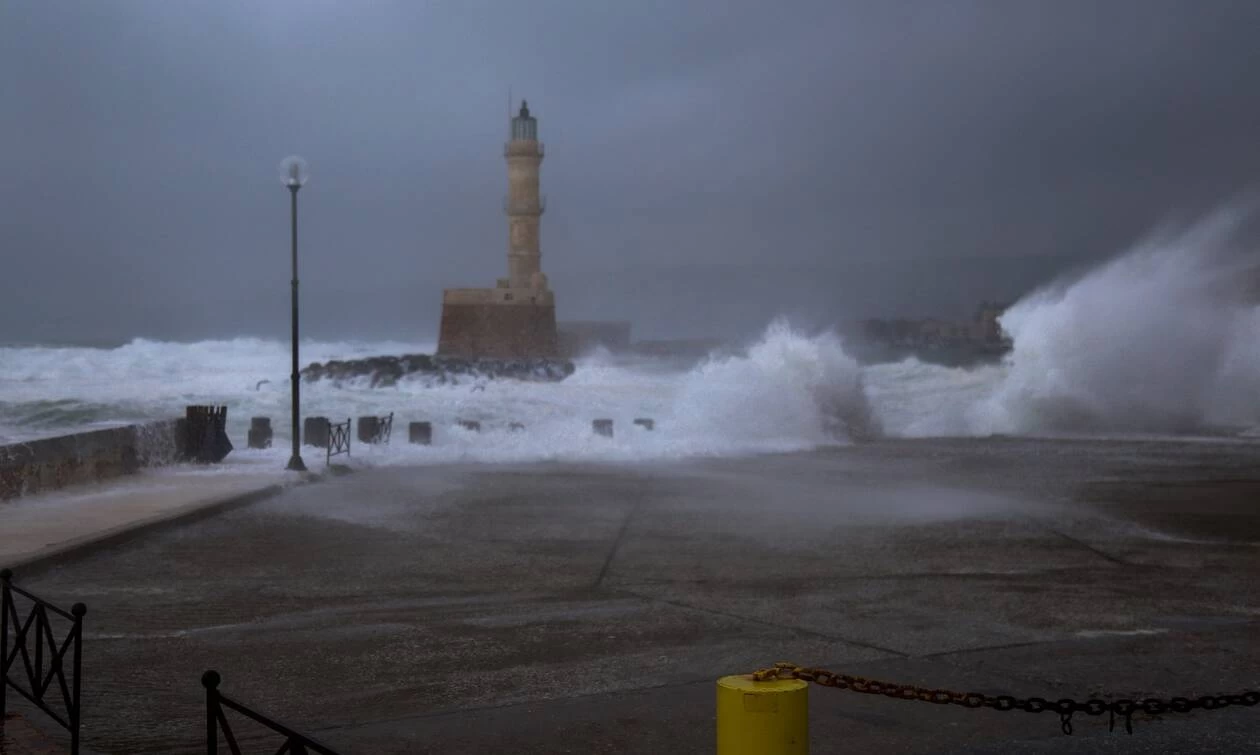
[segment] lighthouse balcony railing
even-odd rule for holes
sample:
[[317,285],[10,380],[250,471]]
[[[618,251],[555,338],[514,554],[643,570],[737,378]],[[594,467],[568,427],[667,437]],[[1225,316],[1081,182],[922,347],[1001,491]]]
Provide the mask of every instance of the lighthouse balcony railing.
[[529,201],[513,201],[509,198],[505,198],[503,202],[504,212],[509,215],[520,215],[541,214],[545,212],[546,206],[546,196],[540,196],[537,202]]
[[544,143],[533,140],[513,140],[505,143],[504,152],[505,157],[518,156],[536,156],[540,158],[545,157],[545,152]]

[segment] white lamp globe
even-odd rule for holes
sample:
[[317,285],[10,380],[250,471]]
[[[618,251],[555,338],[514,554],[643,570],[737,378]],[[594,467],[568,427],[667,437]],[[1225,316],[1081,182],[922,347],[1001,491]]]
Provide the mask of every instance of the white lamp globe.
[[299,188],[309,180],[309,171],[305,160],[297,155],[287,157],[280,163],[280,177],[283,184],[291,188]]

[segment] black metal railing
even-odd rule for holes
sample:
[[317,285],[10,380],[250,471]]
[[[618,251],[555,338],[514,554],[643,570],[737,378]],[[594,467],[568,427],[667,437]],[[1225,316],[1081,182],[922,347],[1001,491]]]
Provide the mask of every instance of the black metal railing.
[[208,755],[218,755],[220,733],[231,755],[242,755],[242,751],[224,710],[231,710],[244,716],[274,732],[284,736],[285,741],[275,755],[308,755],[315,752],[324,755],[339,755],[333,749],[287,727],[256,711],[220,693],[218,688],[222,678],[215,670],[208,670],[202,676],[202,683],[206,690],[206,742]]
[[329,430],[327,448],[326,463],[331,463],[331,458],[341,454],[350,455],[351,445],[351,421],[349,417],[344,423],[329,423]]
[[375,444],[389,444],[392,433],[393,414],[392,411],[389,415],[377,417],[375,430],[371,437],[367,442]]
[[[82,603],[75,603],[68,612],[12,584],[12,571],[4,569],[0,571],[0,730],[4,724],[7,690],[11,687],[68,732],[71,737],[71,755],[78,755],[80,744],[82,643],[82,623],[87,607]],[[71,626],[62,639],[58,639],[49,614],[69,621]],[[19,599],[31,606],[19,611]],[[70,680],[66,674],[67,656],[70,667]]]

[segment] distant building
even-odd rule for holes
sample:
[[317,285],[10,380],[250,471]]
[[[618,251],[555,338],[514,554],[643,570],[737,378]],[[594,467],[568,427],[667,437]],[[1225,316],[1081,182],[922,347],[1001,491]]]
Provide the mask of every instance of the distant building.
[[614,352],[625,352],[631,348],[631,323],[619,321],[573,321],[560,323],[558,327],[558,336],[559,350],[562,355],[568,357],[578,356],[601,347]]
[[1005,338],[998,319],[1010,305],[994,302],[983,302],[978,306],[972,325],[976,328],[975,334],[976,340],[996,342],[1001,341]]
[[695,338],[693,339],[673,339],[638,341],[633,344],[632,350],[636,355],[666,358],[702,358],[721,351],[730,345],[721,339],[705,338]]
[[911,356],[943,364],[958,365],[988,361],[999,358],[1011,348],[1011,341],[1001,329],[999,319],[1008,305],[994,302],[983,302],[978,306],[972,319],[966,322],[947,321],[934,318],[916,319],[869,319],[858,322],[856,329],[849,330],[846,335],[856,357],[867,362],[894,361]]
[[448,289],[444,291],[438,350],[438,356],[511,359],[559,356],[554,296],[541,269],[540,222],[545,206],[540,190],[540,167],[544,154],[543,144],[538,141],[537,120],[531,115],[526,102],[522,101],[519,113],[510,120],[510,138],[503,149],[508,168],[508,193],[503,206],[508,219],[508,277],[499,279],[495,288]]

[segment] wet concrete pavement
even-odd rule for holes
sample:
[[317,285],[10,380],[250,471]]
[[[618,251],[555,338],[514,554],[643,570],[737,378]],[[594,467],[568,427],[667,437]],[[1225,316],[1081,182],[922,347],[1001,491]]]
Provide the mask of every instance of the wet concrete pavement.
[[95,485],[82,485],[39,495],[27,496],[0,504],[0,567],[19,567],[38,560],[55,559],[60,553],[83,549],[87,544],[106,541],[111,538],[253,497],[262,497],[299,480],[278,470],[237,472],[222,468],[190,470],[184,466],[153,470]]
[[[87,602],[85,741],[102,752],[193,752],[205,727],[199,676],[208,667],[222,672],[223,690],[347,752],[711,752],[714,679],[786,659],[894,681],[1020,696],[1188,696],[1260,688],[1260,444],[985,440],[983,441],[906,441],[783,456],[640,466],[478,466],[373,470],[338,479],[18,578],[51,600]],[[956,752],[1246,752],[1260,747],[1260,707],[1136,721],[1134,736],[1106,733],[1106,721],[1077,717],[1075,736],[1064,738],[1055,715],[962,710],[815,688],[812,692],[813,751]]]

